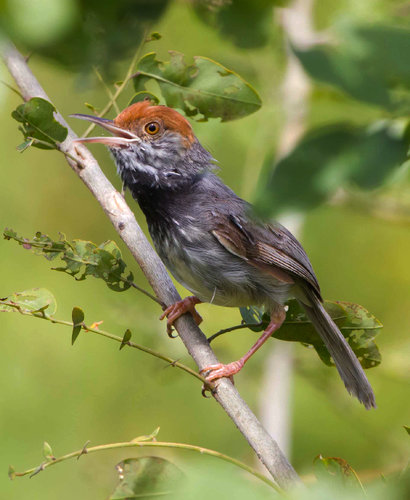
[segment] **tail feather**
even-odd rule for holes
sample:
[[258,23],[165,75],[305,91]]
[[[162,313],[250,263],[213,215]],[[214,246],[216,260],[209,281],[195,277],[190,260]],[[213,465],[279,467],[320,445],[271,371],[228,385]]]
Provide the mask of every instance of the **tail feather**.
[[319,299],[311,293],[309,297],[311,303],[310,305],[300,302],[321,338],[333,359],[337,369],[349,393],[357,397],[362,404],[368,409],[376,407],[375,398],[372,388],[356,356],[336,325],[324,308]]

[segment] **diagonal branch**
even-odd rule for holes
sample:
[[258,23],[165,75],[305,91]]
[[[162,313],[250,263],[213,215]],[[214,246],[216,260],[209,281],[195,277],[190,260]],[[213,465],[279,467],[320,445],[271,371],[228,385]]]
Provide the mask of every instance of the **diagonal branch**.
[[[121,194],[115,189],[102,172],[97,162],[88,150],[83,145],[74,145],[72,141],[76,135],[57,111],[55,118],[68,129],[68,135],[65,141],[57,146],[66,155],[66,159],[73,170],[80,178],[98,201],[105,213],[143,271],[159,300],[168,306],[181,299],[162,262],[149,243]],[[265,430],[229,380],[222,379],[216,383],[213,395],[246,439],[276,481],[283,489],[299,483],[299,478],[273,439]],[[2,43],[0,47],[3,59],[26,101],[33,97],[40,97],[51,101],[29,68],[25,60],[11,43]],[[184,315],[176,321],[175,325],[181,339],[192,357],[200,369],[218,362],[206,338],[190,315]]]

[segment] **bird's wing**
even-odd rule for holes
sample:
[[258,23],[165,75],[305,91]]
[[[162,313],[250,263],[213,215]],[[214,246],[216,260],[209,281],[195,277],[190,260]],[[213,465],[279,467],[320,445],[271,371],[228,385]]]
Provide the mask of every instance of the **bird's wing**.
[[279,224],[266,224],[250,219],[246,216],[241,216],[229,214],[225,214],[217,218],[215,229],[211,232],[223,247],[231,253],[245,260],[251,265],[271,274],[278,280],[289,283],[293,283],[302,281],[310,286],[318,297],[320,297],[320,288],[308,257],[297,239],[285,228]]

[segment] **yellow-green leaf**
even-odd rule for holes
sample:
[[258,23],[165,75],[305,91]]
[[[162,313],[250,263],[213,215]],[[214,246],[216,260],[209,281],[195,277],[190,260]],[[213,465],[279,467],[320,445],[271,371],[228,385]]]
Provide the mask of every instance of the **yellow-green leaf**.
[[50,461],[54,459],[55,459],[52,449],[48,442],[45,441],[43,444],[43,455],[45,459]]
[[115,242],[109,240],[97,246],[92,242],[84,240],[79,240],[67,241],[66,236],[60,233],[60,240],[55,241],[48,236],[39,232],[31,239],[19,237],[16,232],[10,229],[5,229],[4,234],[5,239],[16,241],[26,249],[30,250],[37,255],[42,255],[48,260],[53,260],[60,258],[66,266],[57,267],[53,270],[64,272],[74,277],[78,281],[84,280],[88,276],[92,276],[104,280],[109,288],[115,291],[125,291],[131,286],[133,279],[132,273],[127,271],[125,262],[122,259],[121,251]]
[[125,332],[120,346],[119,349],[120,351],[130,340],[132,335],[130,330],[128,328]]
[[12,113],[13,118],[23,125],[20,129],[23,133],[25,140],[29,141],[33,138],[42,142],[38,143],[33,140],[32,145],[41,149],[54,149],[56,144],[64,141],[68,133],[67,128],[63,126],[55,120],[54,115],[56,111],[55,107],[48,101],[39,97],[35,97],[17,107]]
[[137,72],[134,79],[134,84],[136,91],[145,90],[146,81],[152,80],[156,81],[168,106],[181,109],[188,116],[201,120],[206,120],[210,118],[220,118],[224,121],[237,119],[248,115],[258,110],[261,106],[261,100],[254,88],[235,72],[208,58],[200,56],[193,57],[193,63],[186,63],[183,54],[175,51],[170,51],[170,61],[165,62],[157,59],[154,52],[147,54],[141,58],[137,65]]
[[56,301],[52,293],[48,290],[44,288],[33,288],[20,292],[16,292],[5,298],[0,299],[0,312],[15,312],[20,311],[32,313],[40,312],[45,315],[51,316],[56,312],[57,306]]
[[[382,326],[379,320],[362,306],[346,302],[324,301],[324,307],[335,322],[353,350],[364,368],[372,368],[381,363],[381,356],[374,339],[379,333]],[[300,342],[314,347],[322,361],[329,366],[334,366],[329,353],[320,337],[301,306],[295,299],[287,301],[288,309],[286,319],[281,328],[274,333],[272,337],[287,341]],[[250,329],[256,332],[264,330],[269,322],[269,316],[260,309],[255,307],[240,308],[244,322],[250,325]]]
[[83,325],[84,319],[84,313],[82,309],[78,307],[74,307],[72,311],[73,330],[72,333],[72,345],[73,345],[77,338],[80,332]]

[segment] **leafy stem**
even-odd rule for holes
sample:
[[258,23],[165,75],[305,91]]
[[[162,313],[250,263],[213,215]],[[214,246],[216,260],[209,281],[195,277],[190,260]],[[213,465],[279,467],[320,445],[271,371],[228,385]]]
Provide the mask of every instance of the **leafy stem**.
[[205,378],[189,367],[148,347],[146,347],[128,340],[125,343],[123,338],[106,331],[93,326],[88,326],[83,322],[79,325],[74,325],[72,321],[67,321],[55,318],[52,316],[47,315],[44,309],[32,311],[24,309],[18,304],[12,301],[2,300],[0,304],[11,307],[23,315],[31,316],[49,321],[54,324],[59,324],[73,328],[73,326],[81,326],[82,330],[102,336],[141,351],[160,359],[182,370],[200,380],[205,384],[206,383]]
[[[27,248],[37,248],[41,250],[43,255],[50,260],[54,259],[58,253],[61,259],[66,262],[77,263],[86,266],[97,266],[101,263],[98,252],[102,247],[93,246],[96,253],[80,253],[76,252],[75,245],[66,240],[64,235],[60,241],[55,242],[44,235],[33,239],[19,237],[14,231],[4,230],[4,237],[7,239],[12,239]],[[157,303],[163,308],[164,304],[155,296],[143,288],[139,286],[130,278],[131,274],[127,277],[123,277],[121,272],[117,272],[112,265],[109,271],[110,279],[114,279],[134,288],[149,298]],[[112,255],[113,260],[117,265],[120,261],[119,258]],[[100,271],[99,276],[104,278],[104,272]],[[68,273],[74,275],[73,273]]]
[[156,448],[167,448],[180,449],[194,451],[203,455],[211,456],[232,464],[246,471],[262,481],[282,495],[284,495],[283,490],[267,477],[255,469],[234,458],[211,449],[184,443],[168,442],[154,441],[156,435],[159,429],[148,436],[140,436],[128,442],[111,443],[89,447],[86,444],[82,449],[67,454],[57,458],[53,457],[37,466],[22,472],[16,472],[10,468],[10,476],[13,478],[28,475],[33,476],[47,468],[72,458],[79,458],[83,455],[108,450],[130,448],[145,448],[149,447]]

